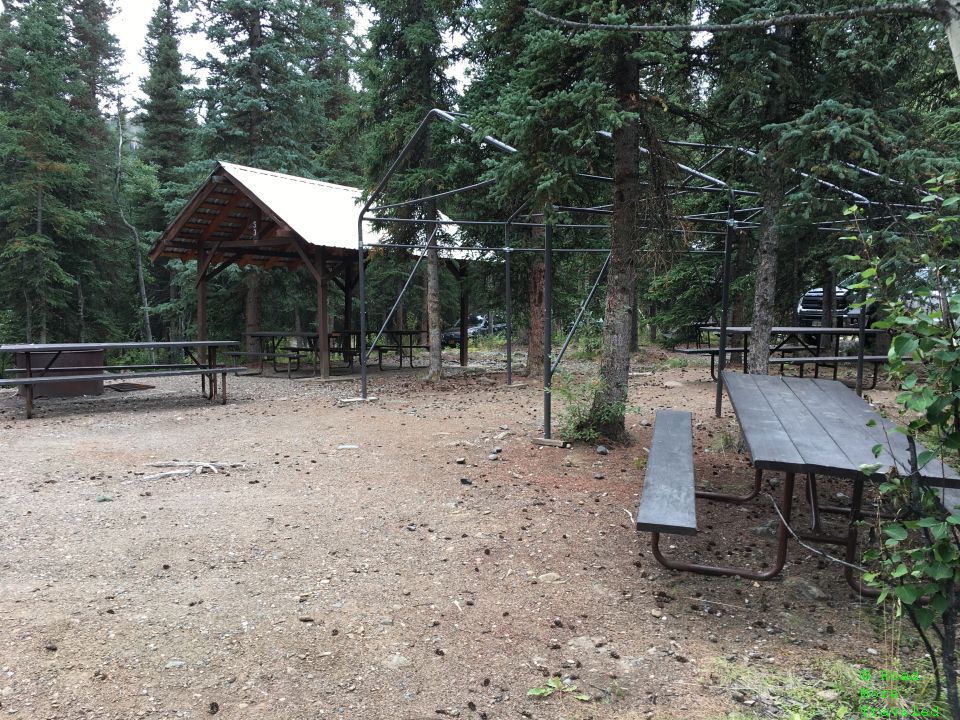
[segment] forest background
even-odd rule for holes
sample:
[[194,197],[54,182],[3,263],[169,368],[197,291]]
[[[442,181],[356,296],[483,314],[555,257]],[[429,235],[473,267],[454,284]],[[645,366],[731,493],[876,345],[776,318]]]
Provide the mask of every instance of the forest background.
[[[523,202],[561,223],[573,221],[554,207],[612,205],[611,188],[583,181],[582,174],[615,175],[617,133],[629,128],[654,154],[640,157],[632,184],[641,189],[635,223],[654,229],[635,235],[626,255],[637,275],[617,292],[632,295],[630,325],[679,340],[691,323],[718,317],[720,264],[715,257],[682,254],[685,248],[721,249],[722,235],[699,236],[664,219],[682,212],[720,212],[723,200],[660,202],[667,184],[686,181],[671,162],[690,159],[666,139],[751,148],[758,156],[729,154],[709,164],[711,173],[741,187],[756,187],[768,209],[755,231],[736,238],[733,322],[750,323],[767,229],[775,224],[773,316],[789,322],[802,292],[814,284],[830,288],[849,271],[844,232],[817,230],[852,199],[828,190],[824,180],[885,202],[901,202],[928,179],[955,168],[958,156],[957,80],[940,22],[910,15],[789,26],[735,34],[632,34],[574,31],[546,22],[515,0],[379,0],[360,6],[337,0],[158,0],[143,50],[147,71],[139,101],[124,96],[120,48],[110,29],[115,0],[7,0],[0,16],[0,341],[180,339],[195,333],[195,264],[145,259],[154,240],[219,160],[371,189],[430,107],[461,111],[479,133],[490,133],[520,149],[513,157],[493,154],[441,127],[431,134],[430,152],[413,157],[389,191],[392,201],[493,177],[498,183],[441,208],[454,217],[505,218]],[[248,268],[231,267],[208,285],[209,337],[237,338],[244,329],[306,329],[314,319],[315,287],[308,272]],[[590,3],[544,0],[532,5],[549,15],[595,22],[735,22],[801,10],[788,0]],[[568,326],[600,267],[602,256],[568,254],[556,260],[554,321],[558,331]],[[378,327],[415,260],[406,252],[377,253],[368,266],[370,326]],[[469,276],[472,311],[502,319],[504,280],[500,263],[478,263]],[[426,327],[426,272],[393,322],[408,328]],[[457,280],[440,264],[440,309],[444,328],[459,316]],[[188,64],[179,48],[188,14],[212,50]],[[514,287],[535,296],[542,267],[530,256],[515,261]],[[561,246],[610,247],[606,232],[568,231],[557,239]],[[598,352],[602,301],[593,306],[583,336]],[[535,299],[514,304],[516,327],[526,329]],[[461,243],[502,244],[492,233],[463,231]],[[803,3],[803,11],[844,8],[840,2]],[[453,82],[450,67],[466,66],[465,83]],[[358,12],[369,20],[362,35],[355,29]],[[202,68],[204,82],[188,75],[186,67]],[[332,307],[343,307],[334,287]]]

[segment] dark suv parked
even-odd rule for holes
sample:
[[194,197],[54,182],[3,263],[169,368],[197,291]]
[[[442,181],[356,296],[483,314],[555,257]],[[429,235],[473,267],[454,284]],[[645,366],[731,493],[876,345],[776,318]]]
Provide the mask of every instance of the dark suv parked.
[[[483,316],[475,315],[468,317],[467,334],[469,339],[485,333],[492,333],[501,332],[506,329],[506,324],[501,322],[488,323],[487,318]],[[441,335],[441,342],[444,347],[455,347],[459,345],[460,341],[460,326],[458,324],[444,331]]]
[[[818,287],[808,290],[801,298],[797,307],[798,324],[802,326],[818,326],[822,324],[823,308],[823,289]],[[854,292],[843,285],[839,285],[834,288],[835,298],[835,323],[839,326],[855,326],[859,321],[860,307],[851,307],[855,302]]]

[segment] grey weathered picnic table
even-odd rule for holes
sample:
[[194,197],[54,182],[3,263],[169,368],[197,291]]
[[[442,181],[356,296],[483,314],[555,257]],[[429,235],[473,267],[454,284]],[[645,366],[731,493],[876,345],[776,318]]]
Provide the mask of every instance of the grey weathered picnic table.
[[[667,567],[713,575],[737,575],[747,579],[768,580],[777,576],[785,566],[796,474],[808,475],[807,496],[811,509],[812,532],[800,536],[815,542],[836,544],[845,548],[845,577],[854,588],[867,593],[852,572],[857,559],[857,523],[862,516],[864,488],[867,482],[883,480],[894,466],[902,477],[910,474],[910,449],[906,437],[844,384],[830,380],[759,375],[745,375],[727,371],[722,376],[756,472],[754,492],[741,497],[698,492],[696,496],[736,502],[748,501],[759,494],[762,472],[783,472],[779,509],[782,516],[779,523],[775,561],[768,570],[699,565],[665,558],[659,548],[659,533],[689,534],[697,532],[694,521],[677,521],[672,528],[649,522],[649,513],[658,499],[655,494],[642,521],[638,514],[638,529],[652,532],[654,556]],[[960,475],[935,458],[918,471],[920,482],[939,490],[942,503],[949,511],[960,515]],[[820,508],[815,481],[817,474],[846,479],[852,484],[850,508]],[[824,535],[819,528],[819,511],[838,511],[848,516],[847,532],[839,536]],[[878,457],[873,453],[876,445],[883,447]],[[652,446],[649,479],[655,450]],[[680,462],[670,461],[676,469]],[[692,483],[690,476],[682,484]],[[684,421],[689,431],[689,417]],[[924,448],[917,446],[918,455]]]
[[[910,455],[907,437],[894,430],[894,424],[884,418],[846,386],[838,381],[777,376],[746,375],[724,372],[723,381],[733,406],[754,466],[757,470],[776,471],[784,473],[782,500],[784,517],[788,523],[796,473],[846,478],[852,482],[848,532],[844,542],[848,564],[856,561],[857,534],[856,523],[861,516],[865,482],[883,480],[894,466],[902,476],[910,475]],[[957,503],[960,477],[953,469],[934,459],[918,471],[921,482],[940,489],[946,503]],[[778,535],[777,572],[782,569],[786,557],[787,527],[781,522]],[[855,587],[852,568],[847,567],[844,574]],[[875,464],[880,466],[867,475],[861,468]],[[820,536],[819,540],[839,544],[838,539]],[[814,494],[810,499],[813,512],[818,508]],[[876,445],[883,447],[878,457],[873,454]]]
[[[176,341],[87,343],[0,344],[0,353],[22,354],[25,360],[23,367],[16,369],[20,377],[0,379],[0,386],[22,386],[25,391],[25,412],[27,419],[32,416],[34,386],[74,381],[117,379],[115,373],[129,369],[122,365],[74,368],[76,375],[65,375],[62,368],[53,367],[61,353],[96,350],[138,350],[181,349],[194,364],[192,368],[170,369],[164,366],[135,366],[139,371],[128,374],[124,377],[133,378],[197,375],[201,375],[201,392],[209,399],[213,399],[218,395],[216,375],[222,375],[221,403],[226,403],[226,373],[246,369],[242,367],[224,367],[217,364],[217,349],[239,346],[238,341],[210,340],[182,340]],[[43,359],[38,363],[33,363],[37,355]],[[209,393],[206,387],[209,379]]]

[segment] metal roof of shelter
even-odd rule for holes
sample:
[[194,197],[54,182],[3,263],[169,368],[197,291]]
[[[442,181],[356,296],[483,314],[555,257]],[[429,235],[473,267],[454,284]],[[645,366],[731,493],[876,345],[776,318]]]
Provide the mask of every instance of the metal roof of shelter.
[[150,258],[173,257],[183,260],[198,260],[201,246],[208,253],[213,250],[213,263],[253,264],[268,267],[280,266],[294,269],[304,261],[302,250],[313,254],[313,248],[324,248],[334,257],[356,252],[357,213],[362,204],[361,191],[357,188],[268,171],[225,162],[218,162],[215,169],[157,241],[151,251]]
[[[268,267],[280,266],[294,269],[303,261],[295,247],[286,247],[299,240],[307,245],[331,249],[334,256],[356,251],[357,214],[362,204],[361,189],[269,171],[221,161],[184,208],[157,241],[151,251],[150,258],[174,257],[184,260],[198,260],[199,243],[203,243],[206,252],[217,247],[213,263],[234,262],[239,265],[253,264]],[[460,261],[490,259],[489,253],[449,247],[461,244],[459,228],[455,225],[447,228],[438,250],[441,256]],[[385,231],[368,227],[364,232],[372,243],[383,243],[388,239]],[[448,217],[440,213],[441,219],[449,221]]]

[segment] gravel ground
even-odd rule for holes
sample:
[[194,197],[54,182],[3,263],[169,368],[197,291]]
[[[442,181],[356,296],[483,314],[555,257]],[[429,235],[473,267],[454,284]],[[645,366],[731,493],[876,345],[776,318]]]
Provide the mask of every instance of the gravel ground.
[[[760,584],[675,573],[660,568],[632,526],[655,408],[678,407],[694,410],[698,477],[706,484],[730,488],[749,486],[753,471],[735,446],[736,423],[728,407],[720,420],[713,417],[713,386],[703,365],[669,369],[652,350],[638,359],[630,396],[638,411],[627,418],[635,441],[599,456],[594,447],[538,448],[543,397],[534,383],[505,388],[502,375],[456,374],[434,388],[420,383],[421,370],[372,374],[373,404],[341,404],[338,399],[358,394],[355,379],[324,383],[312,378],[231,377],[226,407],[201,400],[195,378],[149,380],[155,389],[74,400],[38,400],[36,418],[24,421],[13,393],[0,393],[0,514],[0,714],[16,718],[384,718],[645,718],[718,717],[743,706],[716,672],[719,663],[760,668],[809,668],[815,658],[861,662],[878,642],[872,601],[855,598],[836,569],[794,544],[783,580]],[[694,557],[710,553],[757,566],[773,554],[768,497],[743,507],[701,504],[703,537],[677,539],[678,551]],[[156,461],[213,461],[236,466],[219,473],[150,479]],[[536,701],[526,695],[557,673],[591,698],[581,703],[568,694]],[[503,359],[493,354],[478,366],[497,369]]]

